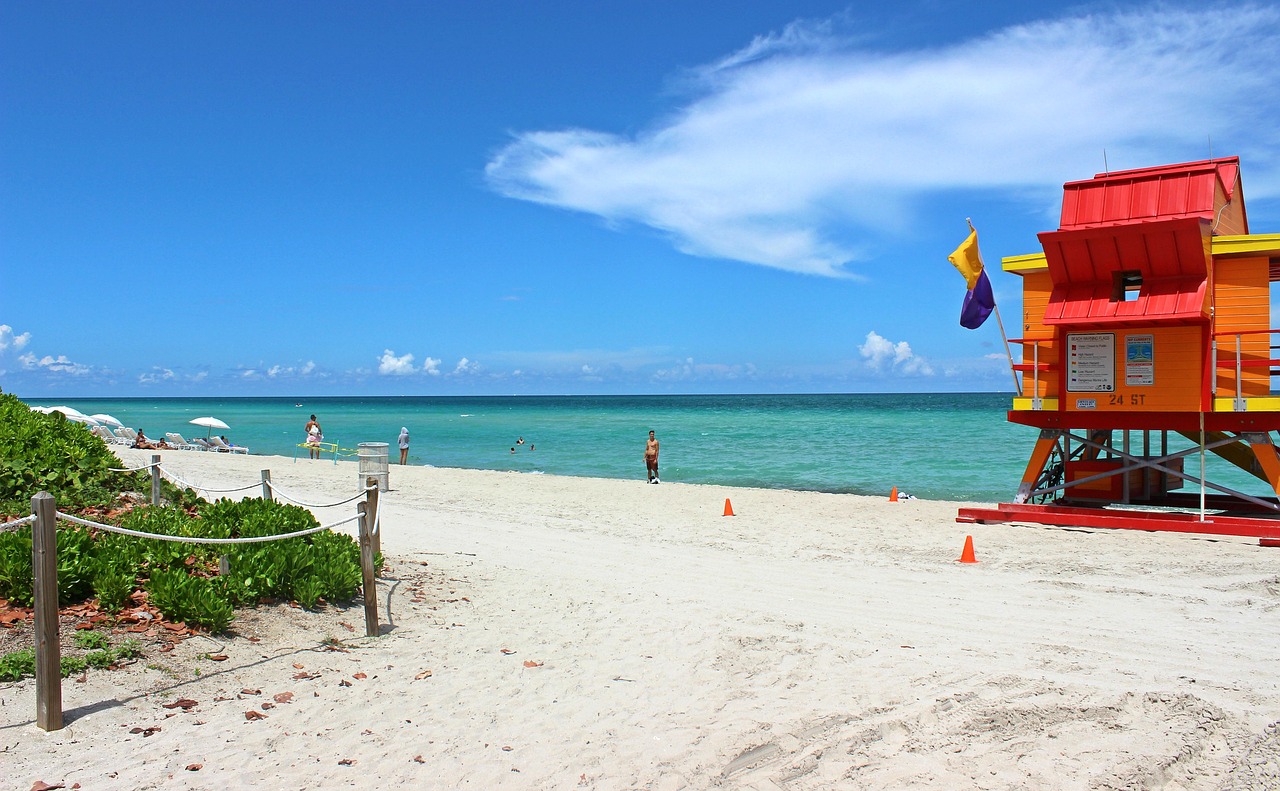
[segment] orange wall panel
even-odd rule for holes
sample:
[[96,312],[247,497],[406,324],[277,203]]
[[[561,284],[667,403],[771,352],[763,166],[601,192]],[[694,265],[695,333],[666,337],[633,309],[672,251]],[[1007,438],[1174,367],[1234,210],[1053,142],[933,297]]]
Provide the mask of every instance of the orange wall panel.
[[[1247,332],[1270,329],[1270,290],[1267,257],[1245,258],[1214,259],[1214,291],[1213,298],[1216,333]],[[1216,381],[1216,395],[1223,397],[1235,396],[1236,388],[1235,360],[1237,347],[1235,338],[1218,336],[1217,340],[1218,362]],[[1240,372],[1240,394],[1245,397],[1267,396],[1270,392],[1269,368],[1243,366]],[[1243,334],[1239,336],[1241,361],[1270,359],[1270,334]]]
[[[1056,331],[1043,323],[1046,309],[1052,289],[1052,280],[1048,271],[1027,273],[1023,275],[1023,311],[1022,338],[1045,338],[1054,337]],[[1043,365],[1053,365],[1055,370],[1037,372],[1036,376],[1028,372],[1022,374],[1023,393],[1027,396],[1052,397],[1057,395],[1059,377],[1056,367],[1058,360],[1056,345],[1052,342],[1040,342],[1039,347],[1039,362]],[[1034,347],[1031,343],[1022,346],[1022,363],[1033,363]],[[1033,393],[1033,383],[1038,382],[1038,392]]]
[[1199,326],[1175,326],[1171,327],[1138,327],[1100,331],[1064,331],[1062,335],[1063,360],[1061,400],[1066,411],[1117,412],[1176,412],[1199,411],[1201,403],[1201,388],[1204,353],[1203,328]]

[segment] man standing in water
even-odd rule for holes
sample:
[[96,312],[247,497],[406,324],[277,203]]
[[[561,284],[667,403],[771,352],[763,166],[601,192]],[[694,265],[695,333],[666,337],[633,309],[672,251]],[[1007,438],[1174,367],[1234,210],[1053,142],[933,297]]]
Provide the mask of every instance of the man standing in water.
[[653,484],[660,483],[658,475],[659,442],[656,440],[654,431],[650,430],[644,454],[648,476],[648,483]]

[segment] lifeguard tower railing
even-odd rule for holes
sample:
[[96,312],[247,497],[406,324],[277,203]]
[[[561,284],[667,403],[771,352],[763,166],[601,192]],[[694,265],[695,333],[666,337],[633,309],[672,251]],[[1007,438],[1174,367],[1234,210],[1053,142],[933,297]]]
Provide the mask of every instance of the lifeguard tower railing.
[[[1260,430],[1253,420],[1238,426],[1230,414],[1252,412],[1251,418],[1264,417],[1256,413],[1275,413],[1280,426],[1280,397],[1273,394],[1275,377],[1280,376],[1280,342],[1280,329],[1212,333],[1211,413],[1219,413],[1222,418],[1207,421],[1212,430],[1192,431],[1190,424],[1173,431],[1193,444],[1172,451],[1169,430],[1152,427],[1099,426],[1108,419],[1077,413],[1052,422],[1064,426],[1053,435],[1053,443],[1034,481],[1025,481],[1016,502],[1046,502],[1058,499],[1126,503],[1186,504],[1194,495],[1173,492],[1185,483],[1213,492],[1202,497],[1201,505],[1220,509],[1237,508],[1242,502],[1266,512],[1280,512],[1280,499],[1247,493],[1193,473],[1195,454],[1207,452],[1218,456],[1265,482],[1271,479],[1247,446],[1265,434],[1269,443],[1271,430]],[[1013,412],[1059,412],[1059,398],[1045,394],[1043,374],[1057,374],[1059,367],[1054,337],[1010,338],[1023,349],[1022,362],[1013,365],[1022,378],[1023,396],[1013,398]],[[1267,396],[1248,395],[1246,380],[1256,392],[1259,369],[1267,376]],[[1011,416],[1011,420],[1031,425],[1044,425],[1033,417]],[[1165,424],[1171,416],[1161,415],[1152,420]],[[1090,424],[1075,430],[1065,427],[1074,423]],[[1133,415],[1123,422],[1132,426]]]
[[[1280,376],[1280,329],[1213,332],[1211,348],[1211,369],[1215,374],[1210,385],[1213,412],[1280,411],[1280,395],[1276,395],[1276,378]],[[1022,391],[1026,395],[1014,398],[1012,409],[1016,411],[1057,410],[1057,397],[1042,396],[1042,373],[1058,372],[1054,337],[1009,338],[1009,343],[1020,346],[1022,362],[1013,364],[1013,369],[1021,375]],[[1264,369],[1268,380],[1267,396],[1247,396],[1244,385],[1245,374]]]
[[[1249,411],[1280,411],[1280,397],[1275,396],[1275,378],[1280,375],[1280,359],[1274,356],[1280,348],[1276,341],[1280,328],[1248,331],[1213,332],[1211,350],[1215,375],[1212,390],[1214,411],[1244,412]],[[1266,396],[1246,396],[1244,388],[1244,375],[1260,369],[1265,369],[1268,384]]]

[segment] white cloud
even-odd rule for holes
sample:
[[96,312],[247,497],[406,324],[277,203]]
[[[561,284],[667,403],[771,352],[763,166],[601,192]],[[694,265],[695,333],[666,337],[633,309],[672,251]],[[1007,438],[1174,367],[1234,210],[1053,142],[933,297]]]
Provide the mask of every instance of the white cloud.
[[453,372],[454,375],[463,375],[477,373],[479,370],[479,364],[463,356],[459,361]]
[[914,353],[907,341],[892,342],[872,330],[867,334],[865,342],[859,348],[861,355],[866,358],[870,367],[878,371],[890,370],[906,374],[931,376],[934,372],[928,361]]
[[138,378],[139,383],[144,384],[154,384],[172,380],[176,378],[175,372],[171,369],[161,368],[157,367],[151,371],[140,374]]
[[414,354],[406,354],[402,356],[396,356],[392,350],[386,349],[379,359],[378,373],[382,375],[395,375],[400,376],[412,374],[416,371],[413,364]]
[[75,376],[82,376],[92,372],[89,366],[73,362],[64,355],[60,355],[56,357],[48,356],[40,357],[30,353],[22,355],[17,358],[26,370],[43,370],[51,372],[69,374]]
[[0,325],[0,351],[4,351],[11,347],[16,351],[21,350],[29,341],[31,337],[30,333],[26,332],[19,334],[15,334],[11,326],[7,325]]
[[1182,10],[1157,4],[1126,12],[1092,14],[1016,26],[944,48],[889,53],[870,49],[839,19],[795,23],[695,73],[697,94],[676,112],[632,137],[585,129],[526,131],[497,153],[485,167],[490,186],[507,196],[593,214],[612,222],[636,222],[663,231],[685,252],[821,275],[842,275],[857,256],[857,235],[883,234],[923,197],[958,188],[1045,189],[1095,169],[1104,146],[1113,152],[1112,168],[1154,165],[1180,158],[1204,158],[1206,136],[1213,135],[1216,149],[1226,143],[1249,162],[1250,195],[1280,194],[1275,125],[1280,62],[1270,54],[1280,33],[1280,8],[1226,4]]
[[299,374],[305,376],[310,374],[316,369],[316,365],[313,361],[309,361],[299,369]]
[[412,354],[396,355],[393,350],[386,349],[379,359],[378,374],[387,375],[405,376],[420,372],[432,376],[439,376],[441,360],[427,356],[424,360],[423,365],[419,368],[414,365],[415,356]]

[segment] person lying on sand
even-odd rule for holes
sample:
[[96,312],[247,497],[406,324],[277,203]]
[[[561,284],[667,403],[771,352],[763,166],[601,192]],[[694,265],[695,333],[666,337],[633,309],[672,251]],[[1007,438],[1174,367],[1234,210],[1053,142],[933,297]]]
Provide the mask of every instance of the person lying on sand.
[[163,439],[153,442],[147,439],[142,429],[140,427],[137,431],[137,436],[132,447],[136,449],[168,449],[168,445]]

